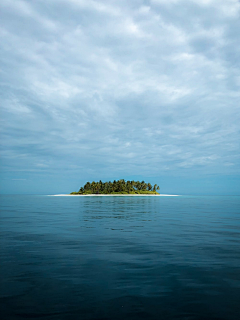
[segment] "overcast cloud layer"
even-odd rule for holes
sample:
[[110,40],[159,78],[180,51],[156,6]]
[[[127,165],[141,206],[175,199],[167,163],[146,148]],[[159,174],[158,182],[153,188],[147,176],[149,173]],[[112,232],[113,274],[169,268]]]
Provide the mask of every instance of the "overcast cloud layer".
[[[240,107],[240,3],[236,0],[82,0],[55,0],[47,1],[1,0],[0,6],[1,16],[0,40],[1,44],[1,131],[3,184],[13,189],[13,184],[18,181],[17,188],[35,192],[34,178],[42,179],[42,191],[47,180],[62,175],[78,184],[86,180],[140,177],[152,177],[153,182],[160,176],[195,177],[212,175],[239,177],[240,172],[239,149]],[[31,190],[21,185],[31,180]]]

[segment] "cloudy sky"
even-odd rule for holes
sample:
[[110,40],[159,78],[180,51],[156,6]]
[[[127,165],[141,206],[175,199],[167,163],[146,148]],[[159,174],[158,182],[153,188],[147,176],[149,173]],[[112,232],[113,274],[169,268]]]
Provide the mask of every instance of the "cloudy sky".
[[1,106],[1,193],[66,193],[77,189],[88,180],[138,179],[160,184],[162,193],[199,194],[239,194],[240,182],[240,161],[239,157],[240,121],[240,2],[236,0],[43,0],[1,0],[0,6],[1,18],[0,36],[1,56],[0,74],[1,80],[0,102]]

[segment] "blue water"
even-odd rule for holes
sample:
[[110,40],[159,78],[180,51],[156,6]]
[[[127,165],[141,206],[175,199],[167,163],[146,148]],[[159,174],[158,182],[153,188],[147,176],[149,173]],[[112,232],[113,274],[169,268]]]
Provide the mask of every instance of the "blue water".
[[0,258],[1,262],[1,319],[165,319],[231,319],[240,319],[240,197],[61,197],[39,196],[1,196]]

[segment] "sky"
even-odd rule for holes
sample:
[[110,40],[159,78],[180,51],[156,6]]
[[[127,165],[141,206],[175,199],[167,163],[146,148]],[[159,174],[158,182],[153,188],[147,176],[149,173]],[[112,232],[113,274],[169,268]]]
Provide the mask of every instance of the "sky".
[[1,183],[0,192],[4,194],[44,194],[67,193],[78,190],[86,181],[107,181],[116,179],[139,180],[158,184],[162,193],[179,194],[240,195],[240,159],[239,155],[240,127],[240,3],[236,0],[55,0],[48,1],[0,0],[0,77],[1,133]]

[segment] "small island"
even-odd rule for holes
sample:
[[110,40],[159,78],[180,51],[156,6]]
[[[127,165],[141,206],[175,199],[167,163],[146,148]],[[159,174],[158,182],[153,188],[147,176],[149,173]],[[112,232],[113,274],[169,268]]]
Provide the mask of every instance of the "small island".
[[71,195],[126,195],[161,195],[156,191],[160,189],[157,184],[151,185],[151,183],[147,183],[143,181],[142,182],[138,181],[126,181],[123,179],[117,180],[106,182],[98,181],[100,182],[87,182],[84,186],[80,188],[78,192],[72,192]]

